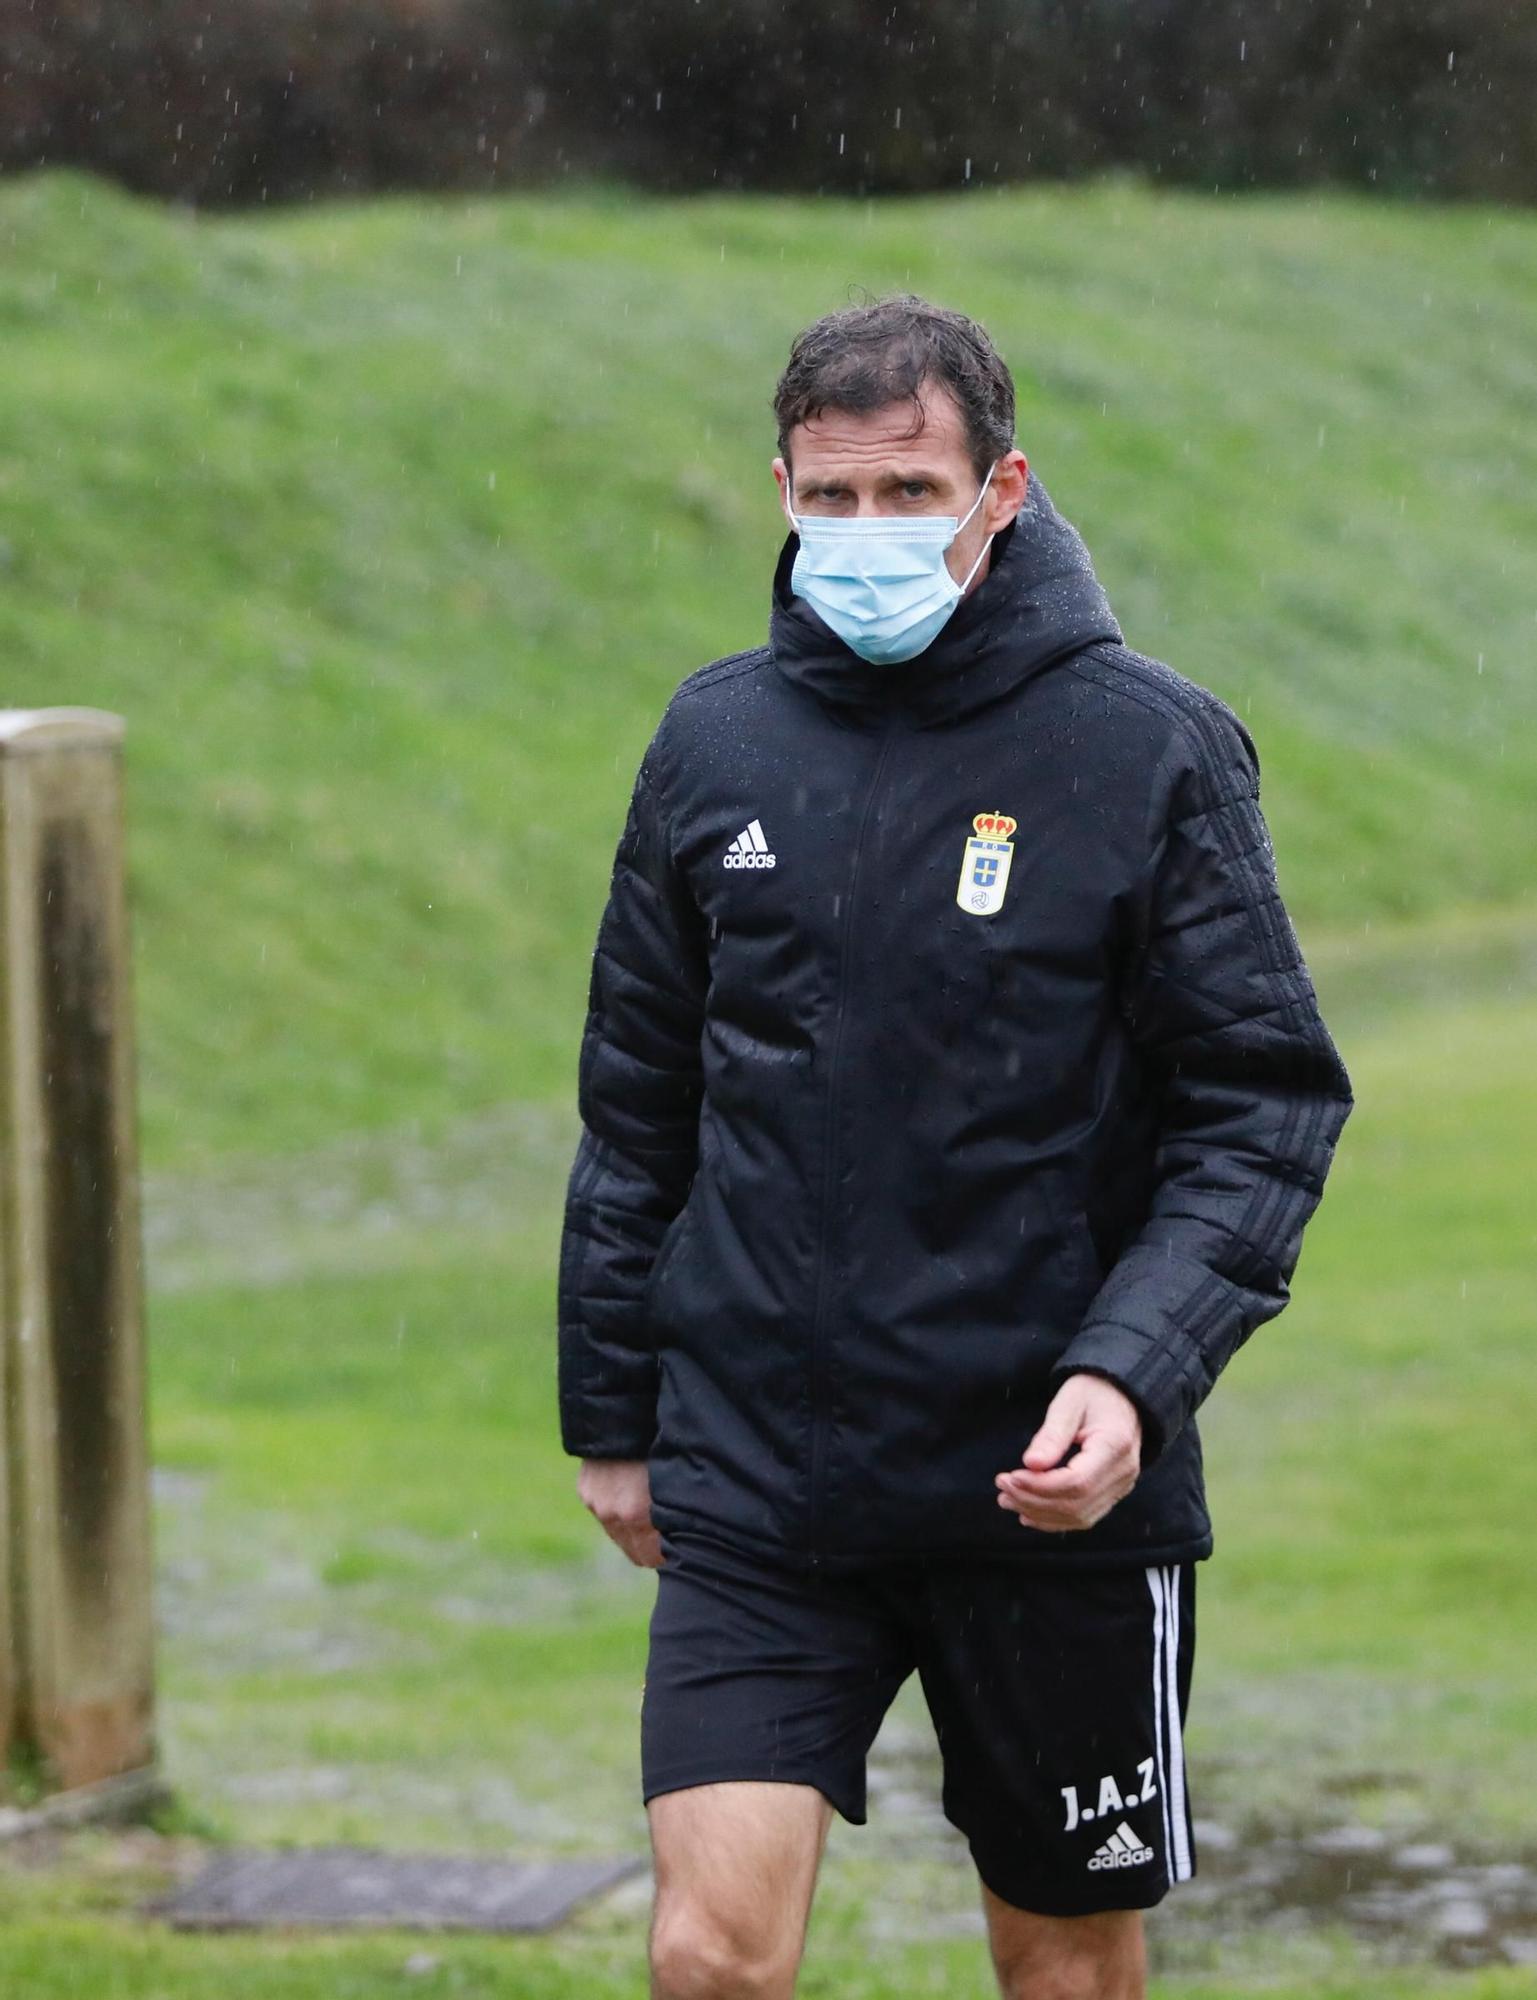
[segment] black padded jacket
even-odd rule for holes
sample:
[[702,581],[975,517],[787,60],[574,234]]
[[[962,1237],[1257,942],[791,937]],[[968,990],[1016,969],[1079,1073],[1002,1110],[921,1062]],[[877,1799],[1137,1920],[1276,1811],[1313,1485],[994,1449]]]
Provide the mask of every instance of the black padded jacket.
[[[1213,1547],[1194,1412],[1241,1341],[1280,1310],[1353,1095],[1278,891],[1251,733],[1216,694],[1125,644],[1083,543],[1032,469],[1025,508],[994,542],[990,569],[928,649],[902,667],[866,664],[789,590],[796,537],[786,537],[774,579],[769,643],[694,670],[674,691],[640,764],[598,932],[577,1074],[582,1132],[567,1189],[558,1283],[558,1399],[563,1448],[577,1457],[648,1459],[654,1524],[698,1529],[774,1561],[839,1569],[886,1557],[953,1552],[1073,1565],[1204,1558]],[[1119,1383],[1144,1417],[1143,1467],[1135,1488],[1090,1530],[1039,1532],[997,1504],[994,1473],[1017,1464],[1056,1386],[1080,1369]]]

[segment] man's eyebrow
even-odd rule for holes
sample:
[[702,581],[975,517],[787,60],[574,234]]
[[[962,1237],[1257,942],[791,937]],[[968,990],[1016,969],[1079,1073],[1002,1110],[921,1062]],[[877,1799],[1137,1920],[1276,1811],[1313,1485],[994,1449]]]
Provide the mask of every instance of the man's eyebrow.
[[[945,483],[945,475],[936,470],[921,467],[910,469],[898,469],[884,475],[880,483],[885,487],[921,481],[936,485]],[[842,472],[799,474],[793,482],[797,491],[848,484],[848,476]]]

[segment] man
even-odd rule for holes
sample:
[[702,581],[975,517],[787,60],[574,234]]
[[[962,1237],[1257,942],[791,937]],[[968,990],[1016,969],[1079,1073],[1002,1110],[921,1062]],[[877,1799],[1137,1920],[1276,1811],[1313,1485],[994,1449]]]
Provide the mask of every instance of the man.
[[570,1180],[560,1266],[559,1413],[583,1502],[634,1562],[658,1569],[641,1717],[642,1774],[658,1882],[649,1943],[654,1995],[792,1994],[830,1813],[865,1820],[865,1755],[895,1691],[916,1667],[939,1735],[946,1811],[975,1857],[1001,1991],[1128,2000],[1145,1989],[1142,1913],[1195,1868],[1182,1742],[1194,1640],[1194,1564],[1212,1552],[1194,1413],[1239,1342],[1279,1311],[1353,1095],[1278,894],[1249,730],[1214,693],[1126,646],[1082,543],[1014,444],[1014,385],[985,332],[969,318],[905,296],[831,314],[799,335],[777,390],[779,500],[790,528],[774,578],[769,642],[695,670],[677,688],[640,764],[597,941],[578,1073],[583,1132]]

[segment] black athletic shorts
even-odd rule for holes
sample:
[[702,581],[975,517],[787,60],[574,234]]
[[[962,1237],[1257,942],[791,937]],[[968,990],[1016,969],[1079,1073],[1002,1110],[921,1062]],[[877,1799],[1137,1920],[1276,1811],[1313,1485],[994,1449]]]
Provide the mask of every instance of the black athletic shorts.
[[866,1823],[866,1754],[897,1691],[915,1666],[940,1743],[943,1815],[964,1834],[983,1883],[1012,1906],[1050,1916],[1152,1906],[1196,1868],[1182,1740],[1194,1650],[1194,1563],[1058,1571],[989,1558],[874,1562],[849,1575],[810,1575],[748,1557],[704,1535],[664,1531],[641,1706],[642,1797],[720,1780],[771,1779],[817,1786],[850,1824]]

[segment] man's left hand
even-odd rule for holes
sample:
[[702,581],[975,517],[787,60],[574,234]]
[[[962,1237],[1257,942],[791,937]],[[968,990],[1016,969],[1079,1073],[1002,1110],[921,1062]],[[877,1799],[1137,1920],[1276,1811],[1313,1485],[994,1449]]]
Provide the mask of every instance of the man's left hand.
[[[1042,1424],[1023,1455],[1022,1468],[997,1473],[998,1503],[1016,1512],[1023,1524],[1054,1533],[1090,1528],[1133,1488],[1140,1472],[1141,1420],[1137,1407],[1125,1393],[1105,1377],[1079,1373],[1068,1377],[1051,1401]],[[1074,1457],[1062,1463],[1076,1444]]]

